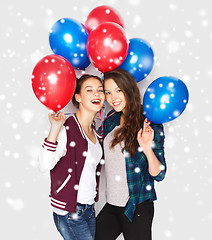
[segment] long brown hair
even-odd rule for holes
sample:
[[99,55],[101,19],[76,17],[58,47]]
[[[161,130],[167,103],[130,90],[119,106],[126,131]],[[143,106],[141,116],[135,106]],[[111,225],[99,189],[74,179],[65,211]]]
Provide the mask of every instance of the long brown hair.
[[142,119],[143,108],[141,104],[141,98],[139,89],[136,81],[130,73],[123,69],[117,67],[117,69],[104,73],[104,82],[108,79],[113,79],[117,85],[121,90],[125,96],[126,104],[125,111],[123,117],[124,122],[123,126],[116,131],[113,139],[111,142],[111,148],[122,141],[126,144],[122,150],[123,152],[126,148],[132,157],[135,154],[138,147],[137,134],[140,129],[143,125],[143,117]]

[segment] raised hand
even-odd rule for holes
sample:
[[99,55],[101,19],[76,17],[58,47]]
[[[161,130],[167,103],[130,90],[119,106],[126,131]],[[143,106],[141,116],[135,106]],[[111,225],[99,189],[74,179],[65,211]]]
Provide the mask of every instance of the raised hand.
[[154,131],[151,127],[147,122],[147,120],[146,118],[143,125],[143,129],[141,128],[138,132],[137,136],[137,140],[139,144],[139,146],[143,148],[147,148],[151,147],[153,139],[154,139]]
[[62,112],[55,112],[51,111],[48,115],[50,123],[51,123],[51,126],[49,134],[47,138],[48,141],[53,142],[55,143],[57,140],[57,138],[59,134],[61,128],[64,124],[66,120],[65,114]]
[[53,127],[56,127],[61,128],[64,124],[66,120],[66,117],[63,112],[58,112],[50,111],[48,115],[49,119],[50,122]]

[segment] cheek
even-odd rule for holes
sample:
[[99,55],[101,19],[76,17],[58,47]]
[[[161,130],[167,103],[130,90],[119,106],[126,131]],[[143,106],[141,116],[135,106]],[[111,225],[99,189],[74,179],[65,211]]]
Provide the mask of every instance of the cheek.
[[107,95],[106,94],[105,98],[107,101],[108,103],[110,98],[108,95]]
[[109,104],[111,100],[111,96],[110,95],[106,95],[106,100]]
[[105,100],[105,94],[104,93],[100,93],[102,94],[100,95],[103,100]]

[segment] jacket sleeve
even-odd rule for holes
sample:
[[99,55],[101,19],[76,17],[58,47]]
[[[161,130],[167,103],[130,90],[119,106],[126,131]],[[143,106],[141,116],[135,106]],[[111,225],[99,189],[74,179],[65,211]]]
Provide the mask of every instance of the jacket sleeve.
[[61,129],[57,139],[57,141],[58,142],[54,143],[47,141],[47,138],[44,139],[41,150],[39,155],[38,162],[39,170],[44,173],[53,169],[59,160],[64,156],[65,156],[66,152],[67,136],[65,127],[63,126]]
[[163,126],[162,124],[152,124],[151,126],[154,131],[154,135],[153,146],[152,146],[154,154],[155,154],[157,158],[161,163],[160,169],[161,169],[160,173],[156,176],[153,177],[153,179],[157,181],[161,181],[164,179],[166,172],[167,167],[166,165],[164,149],[164,140],[165,138]]

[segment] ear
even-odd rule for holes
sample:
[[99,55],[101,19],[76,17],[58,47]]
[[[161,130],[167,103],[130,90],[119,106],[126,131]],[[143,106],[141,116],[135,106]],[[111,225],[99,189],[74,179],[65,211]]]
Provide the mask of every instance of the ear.
[[81,99],[80,94],[75,94],[75,98],[78,103],[82,102],[81,101]]

